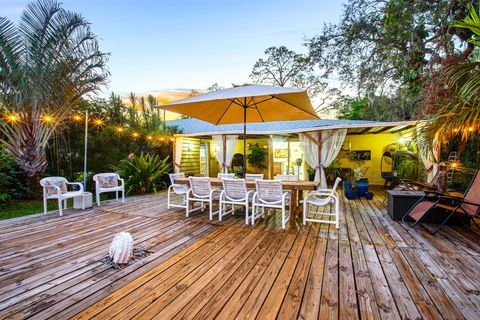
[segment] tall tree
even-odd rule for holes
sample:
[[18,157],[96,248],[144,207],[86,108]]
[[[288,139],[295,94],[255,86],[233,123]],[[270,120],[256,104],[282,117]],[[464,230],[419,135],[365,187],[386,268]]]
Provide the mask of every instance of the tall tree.
[[472,44],[465,45],[470,33],[468,31],[452,28],[451,21],[463,18],[466,14],[470,3],[477,2],[473,0],[415,0],[411,1],[397,0],[352,0],[346,5],[340,22],[336,24],[325,24],[320,34],[311,39],[307,42],[312,60],[327,74],[337,72],[344,83],[355,86],[363,93],[376,92],[393,94],[399,87],[406,87],[410,95],[419,95],[424,82],[442,61],[453,54],[464,59],[473,51]]
[[46,154],[46,147],[49,139],[79,99],[86,94],[95,92],[106,82],[108,74],[106,67],[107,55],[99,50],[97,38],[90,29],[90,24],[79,14],[63,9],[58,1],[52,0],[40,0],[28,5],[21,15],[20,23],[16,25],[5,17],[0,17],[0,105],[9,114],[8,121],[3,122],[0,126],[3,136],[0,140],[14,157],[19,166],[29,177],[30,192],[36,189],[39,177],[43,176],[47,165]]
[[128,110],[129,119],[129,123],[130,127],[135,128],[139,127],[138,126],[137,106],[138,99],[137,98],[134,92],[130,92],[129,97],[129,101],[131,105]]
[[269,84],[280,86],[288,86],[307,90],[311,99],[319,97],[320,102],[315,111],[320,112],[325,106],[327,101],[340,92],[338,90],[329,88],[327,83],[319,75],[315,73],[314,66],[311,59],[305,55],[299,54],[291,50],[284,46],[278,47],[270,47],[264,51],[266,58],[257,60],[253,67],[250,77],[254,82]]

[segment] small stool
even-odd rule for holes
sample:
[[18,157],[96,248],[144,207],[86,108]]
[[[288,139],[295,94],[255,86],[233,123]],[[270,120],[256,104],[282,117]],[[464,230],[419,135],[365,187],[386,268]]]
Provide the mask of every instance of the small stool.
[[86,203],[85,204],[85,208],[89,208],[92,207],[93,199],[92,193],[90,192],[84,192],[82,196],[75,197],[74,200],[74,208],[77,209],[82,209],[82,202]]

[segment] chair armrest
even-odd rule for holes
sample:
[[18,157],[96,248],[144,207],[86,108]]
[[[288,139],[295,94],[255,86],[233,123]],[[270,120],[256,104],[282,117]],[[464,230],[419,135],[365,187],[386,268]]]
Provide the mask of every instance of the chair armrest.
[[121,181],[121,185],[118,186],[124,186],[125,185],[124,180],[123,178],[118,177],[118,181]]
[[465,200],[462,198],[451,196],[440,196],[438,197],[440,201],[443,200],[447,200],[459,202],[463,203],[480,207],[480,203],[475,203]]

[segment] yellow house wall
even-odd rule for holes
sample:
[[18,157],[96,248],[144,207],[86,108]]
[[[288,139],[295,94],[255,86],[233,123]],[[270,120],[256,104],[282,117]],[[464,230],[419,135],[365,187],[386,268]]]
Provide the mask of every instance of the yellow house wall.
[[[365,177],[368,178],[370,184],[384,184],[384,181],[381,176],[381,160],[385,147],[390,144],[398,142],[400,135],[396,133],[391,134],[374,134],[352,135],[347,135],[344,141],[350,141],[351,145],[350,151],[354,151],[371,150],[371,160],[364,161],[364,164],[368,169]],[[338,156],[342,168],[354,168],[355,162],[350,160],[347,156],[348,151],[341,151]]]

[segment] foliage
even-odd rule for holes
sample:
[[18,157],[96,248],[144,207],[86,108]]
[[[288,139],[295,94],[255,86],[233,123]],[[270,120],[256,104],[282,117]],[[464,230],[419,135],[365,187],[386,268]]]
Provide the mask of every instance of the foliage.
[[340,158],[336,158],[326,169],[325,167],[325,172],[327,180],[327,181],[332,182],[338,177],[342,177],[343,175],[343,170],[341,167],[340,162]]
[[335,106],[339,113],[337,117],[340,119],[351,120],[363,120],[366,107],[367,103],[367,98],[353,98],[345,96],[335,102]]
[[399,177],[404,179],[417,180],[418,176],[418,172],[419,164],[417,159],[402,157],[396,165],[396,169]]
[[454,29],[467,30],[471,36],[468,40],[470,45],[475,46],[475,50],[471,56],[466,60],[460,63],[450,65],[447,67],[443,77],[443,86],[446,92],[436,99],[439,105],[438,110],[433,116],[430,123],[424,127],[423,137],[426,141],[421,142],[425,146],[429,146],[430,142],[436,139],[443,144],[448,144],[454,141],[460,142],[460,149],[469,141],[471,136],[480,131],[480,58],[478,45],[480,41],[480,19],[477,12],[472,5],[468,16],[461,21],[457,21],[453,23]]
[[125,179],[127,194],[134,193],[144,193],[157,192],[158,189],[166,186],[165,182],[161,179],[171,170],[171,165],[169,161],[169,157],[162,159],[157,155],[149,154],[150,153],[144,154],[142,153],[139,157],[132,154],[126,159],[121,160],[118,166],[112,166],[112,169],[118,172],[121,177]]
[[253,143],[248,146],[248,149],[249,153],[247,156],[247,160],[250,165],[255,167],[261,170],[267,168],[266,163],[268,156],[268,151],[257,143]]
[[314,66],[311,60],[308,56],[300,54],[288,49],[284,46],[267,48],[263,53],[268,57],[257,60],[253,67],[250,77],[255,83],[263,83],[281,86],[286,86],[308,90],[307,91],[311,99],[317,97],[321,98],[321,103],[315,108],[318,113],[326,106],[327,102],[334,96],[340,94],[337,89],[328,88],[328,84],[320,76],[314,72]]
[[364,93],[387,90],[394,91],[402,86],[413,95],[418,95],[423,82],[442,59],[458,50],[458,55],[468,55],[472,50],[471,46],[464,46],[469,33],[449,27],[452,21],[465,15],[472,0],[442,0],[438,1],[424,0],[409,1],[397,0],[352,0],[346,4],[340,21],[335,24],[326,24],[318,35],[307,41],[311,59],[327,74],[337,72],[344,83],[357,88]]
[[[38,186],[38,178],[43,175],[47,165],[46,154],[46,144],[68,112],[83,95],[94,92],[106,83],[108,73],[105,66],[108,56],[99,50],[96,36],[91,31],[89,22],[79,14],[64,10],[56,0],[39,0],[28,5],[22,14],[20,22],[17,26],[6,18],[0,17],[0,105],[10,113],[16,112],[22,121],[4,122],[0,129],[3,133],[0,142],[4,143],[22,170],[29,177],[29,191]],[[49,120],[37,121],[48,114]]]
[[0,203],[11,199],[12,198],[21,198],[25,196],[26,192],[26,188],[23,182],[24,178],[17,165],[15,161],[15,158],[8,153],[4,146],[0,145]]

